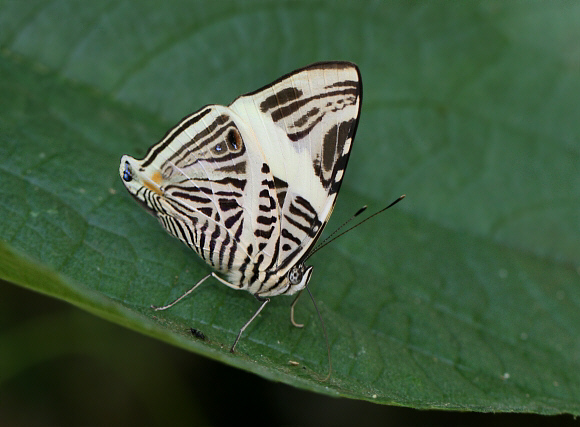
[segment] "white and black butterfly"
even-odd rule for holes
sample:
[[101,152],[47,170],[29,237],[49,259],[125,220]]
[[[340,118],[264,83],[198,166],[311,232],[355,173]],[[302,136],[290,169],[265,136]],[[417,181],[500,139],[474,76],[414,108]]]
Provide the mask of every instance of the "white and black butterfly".
[[153,146],[141,161],[125,155],[121,159],[120,174],[127,189],[133,197],[158,218],[165,229],[195,251],[206,262],[225,277],[212,273],[201,280],[182,297],[162,309],[167,308],[191,292],[210,276],[235,289],[247,290],[263,302],[258,310],[240,331],[232,347],[232,352],[243,331],[260,312],[272,296],[294,294],[303,290],[311,279],[312,267],[303,265],[331,215],[347,164],[360,115],[362,88],[360,73],[356,65],[348,62],[322,62],[293,72],[258,90],[239,97],[228,106],[209,105],[186,117]]

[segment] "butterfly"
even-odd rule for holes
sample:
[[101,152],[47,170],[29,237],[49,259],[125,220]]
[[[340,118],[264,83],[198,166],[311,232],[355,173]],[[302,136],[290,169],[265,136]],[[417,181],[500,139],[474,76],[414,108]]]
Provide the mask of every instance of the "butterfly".
[[[174,302],[158,309],[168,308],[192,292],[210,276],[231,288],[248,291],[261,302],[260,307],[240,331],[232,347],[232,353],[245,328],[254,320],[273,296],[299,294],[309,283],[314,267],[303,264],[321,234],[333,210],[349,158],[360,115],[362,96],[362,84],[359,68],[351,62],[320,62],[292,72],[259,89],[236,98],[229,106],[209,105],[184,118],[150,149],[141,161],[124,154],[119,171],[126,189],[138,202],[157,218],[165,229],[196,252],[214,270]],[[294,321],[292,304],[291,323],[301,326]]]

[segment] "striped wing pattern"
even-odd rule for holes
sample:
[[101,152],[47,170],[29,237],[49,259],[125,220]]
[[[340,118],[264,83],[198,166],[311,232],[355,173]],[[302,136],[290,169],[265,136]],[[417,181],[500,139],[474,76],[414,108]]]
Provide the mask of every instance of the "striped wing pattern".
[[218,271],[223,273],[232,287],[246,290],[260,297],[294,293],[304,288],[310,276],[298,282],[289,279],[289,273],[300,266],[322,231],[333,209],[348,160],[359,117],[362,87],[359,72],[355,65],[347,62],[316,63],[282,77],[273,83],[236,99],[230,106],[209,105],[185,118],[150,149],[142,161],[124,155],[121,161],[120,173],[130,194],[159,219],[165,229],[198,253],[201,258]]

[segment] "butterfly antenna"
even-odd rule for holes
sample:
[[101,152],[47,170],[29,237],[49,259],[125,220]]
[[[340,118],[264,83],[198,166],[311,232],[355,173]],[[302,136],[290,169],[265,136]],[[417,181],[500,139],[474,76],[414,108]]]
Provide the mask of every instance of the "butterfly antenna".
[[406,197],[402,194],[400,197],[391,203],[387,206],[344,231],[334,237],[330,239],[338,231],[351,220],[365,210],[367,206],[364,206],[347,221],[336,230],[327,238],[312,251],[308,255],[305,259],[306,260],[319,250],[333,241],[357,227],[361,225],[372,218],[380,214],[393,206]]
[[312,301],[318,316],[321,323],[326,343],[328,356],[328,360],[329,370],[327,376],[321,382],[325,382],[329,380],[331,376],[332,372],[331,354],[330,349],[329,340],[325,325],[320,312],[311,292],[308,286],[305,287]]
[[362,213],[367,209],[367,205],[364,205],[353,215],[341,225],[336,229],[328,236],[313,249],[313,253],[317,251],[319,247],[324,246],[326,242],[330,239],[339,231],[351,221],[356,217]]

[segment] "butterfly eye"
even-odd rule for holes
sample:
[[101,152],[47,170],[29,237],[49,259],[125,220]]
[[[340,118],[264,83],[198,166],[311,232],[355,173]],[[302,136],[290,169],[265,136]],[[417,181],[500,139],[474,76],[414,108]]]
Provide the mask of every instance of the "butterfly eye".
[[234,151],[238,151],[241,147],[242,145],[241,136],[238,131],[234,129],[230,129],[226,137],[228,146],[230,150]]
[[301,282],[304,271],[304,269],[303,265],[296,265],[289,271],[288,275],[288,279],[292,285],[297,285]]
[[133,177],[132,169],[131,168],[129,162],[126,162],[123,174],[123,180],[127,182],[128,182],[132,181]]

